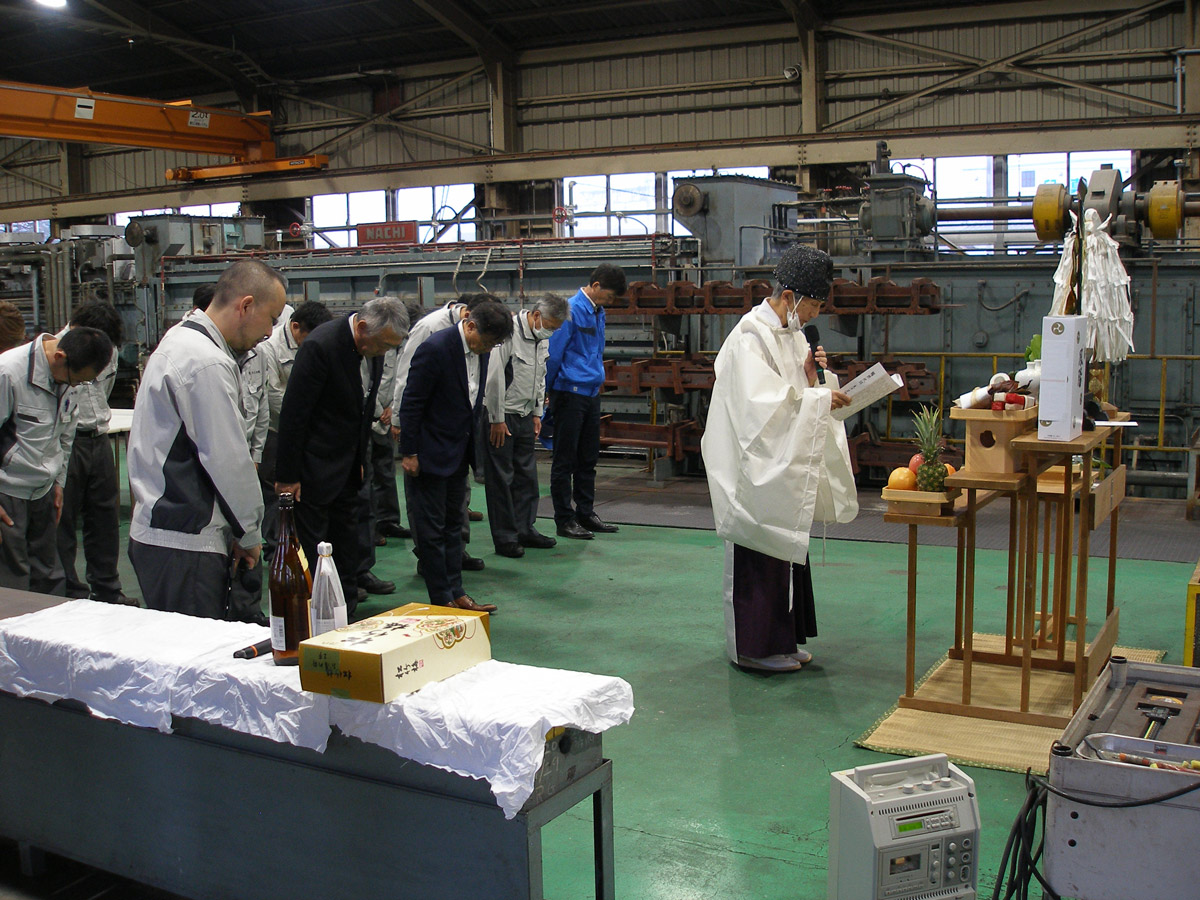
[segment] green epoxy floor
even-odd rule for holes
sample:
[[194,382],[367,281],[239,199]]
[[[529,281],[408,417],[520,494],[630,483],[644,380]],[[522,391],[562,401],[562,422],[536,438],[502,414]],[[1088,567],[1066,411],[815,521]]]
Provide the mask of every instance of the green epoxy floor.
[[[468,593],[501,606],[491,630],[495,657],[516,663],[615,674],[631,683],[637,710],[631,722],[604,734],[604,752],[614,763],[616,895],[623,900],[819,900],[826,895],[829,772],[893,758],[855,747],[853,742],[890,708],[903,688],[906,548],[898,544],[814,541],[812,553],[820,635],[808,645],[817,658],[799,673],[764,675],[736,671],[725,659],[721,600],[722,546],[712,532],[631,526],[589,542],[570,541],[515,561],[494,555],[486,522],[473,524],[471,551],[487,560],[485,571],[464,573]],[[1180,663],[1185,592],[1193,566],[1122,559],[1117,572],[1122,644],[1167,649],[1167,662]],[[593,897],[591,811],[585,802],[544,828],[545,896],[551,900]],[[923,546],[920,553],[917,671],[922,674],[942,656],[952,639],[954,550]],[[979,853],[982,893],[990,895],[1005,837],[1025,795],[1021,775],[969,767],[978,788],[984,829]],[[392,540],[380,553],[375,573],[398,584],[397,594],[369,600],[368,612],[426,599],[409,542]],[[977,557],[977,631],[1002,629],[1006,555],[982,550]],[[1100,603],[1106,562],[1092,560],[1092,603]],[[127,560],[121,567],[128,593],[139,593]],[[476,485],[473,507],[485,509],[482,487]],[[551,534],[553,522],[539,520],[539,527]]]
[[[825,897],[830,771],[892,759],[852,745],[892,705],[903,688],[906,558],[905,545],[832,541],[812,546],[820,636],[809,643],[816,660],[799,673],[764,675],[741,672],[726,662],[721,601],[722,545],[712,532],[631,526],[589,542],[560,540],[558,547],[513,560],[494,555],[485,522],[473,525],[472,551],[487,560],[484,572],[464,574],[468,593],[501,606],[493,622],[493,655],[506,661],[619,675],[631,683],[637,710],[631,722],[604,734],[604,751],[614,764],[617,897],[644,900],[735,898],[806,900]],[[1118,568],[1122,644],[1167,649],[1167,662],[1180,662],[1184,597],[1193,566],[1123,559]],[[592,896],[590,807],[582,804],[544,829],[545,895],[552,900]],[[926,547],[920,553],[917,671],[925,672],[952,643],[954,549]],[[982,880],[989,896],[1005,838],[1024,797],[1023,778],[1016,774],[974,768],[984,826],[980,853]],[[1002,631],[1007,555],[983,551],[977,557],[977,631]],[[398,582],[398,595],[370,601],[379,610],[424,595],[406,543],[382,549],[375,573]],[[1092,560],[1093,603],[1101,603],[1106,561]],[[484,509],[482,489],[475,487],[475,508]]]

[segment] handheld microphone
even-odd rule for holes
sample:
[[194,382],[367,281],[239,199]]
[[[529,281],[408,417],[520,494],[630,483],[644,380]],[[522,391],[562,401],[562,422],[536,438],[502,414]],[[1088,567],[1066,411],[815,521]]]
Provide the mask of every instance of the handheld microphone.
[[[802,330],[814,354],[819,344],[820,339],[818,327],[813,324],[807,324]],[[823,385],[825,384],[825,369],[818,365],[817,372],[818,382]]]
[[271,650],[271,641],[269,638],[258,643],[234,652],[232,657],[242,659],[251,659],[265,654]]

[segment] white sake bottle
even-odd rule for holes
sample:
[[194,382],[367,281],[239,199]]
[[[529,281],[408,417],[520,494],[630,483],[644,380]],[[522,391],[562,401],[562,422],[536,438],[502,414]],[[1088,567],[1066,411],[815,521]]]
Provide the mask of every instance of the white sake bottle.
[[346,626],[348,622],[347,608],[341,583],[332,555],[332,548],[330,542],[319,542],[318,547],[318,558],[316,572],[313,581],[311,606],[312,614],[312,635],[314,636]]

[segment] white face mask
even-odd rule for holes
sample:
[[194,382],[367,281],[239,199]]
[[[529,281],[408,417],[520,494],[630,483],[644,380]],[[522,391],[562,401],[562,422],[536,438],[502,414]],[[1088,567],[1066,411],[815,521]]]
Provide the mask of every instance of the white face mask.
[[796,301],[792,306],[788,307],[787,326],[788,330],[793,331],[800,331],[802,326],[798,314],[799,301]]
[[[545,328],[544,324],[535,327],[531,325],[531,331],[537,340],[547,340],[553,333],[552,329]],[[540,316],[538,321],[542,321]]]

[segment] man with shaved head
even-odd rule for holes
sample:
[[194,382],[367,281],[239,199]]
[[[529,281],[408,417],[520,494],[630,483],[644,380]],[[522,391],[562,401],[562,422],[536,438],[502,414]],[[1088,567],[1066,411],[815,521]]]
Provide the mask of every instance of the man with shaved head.
[[230,572],[240,566],[253,567],[261,555],[263,502],[240,408],[240,385],[237,358],[268,336],[286,301],[285,281],[278,272],[256,259],[235,261],[219,278],[210,304],[167,332],[148,361],[136,400],[127,456],[134,506],[130,529],[129,552],[147,607],[213,618],[227,618]]

